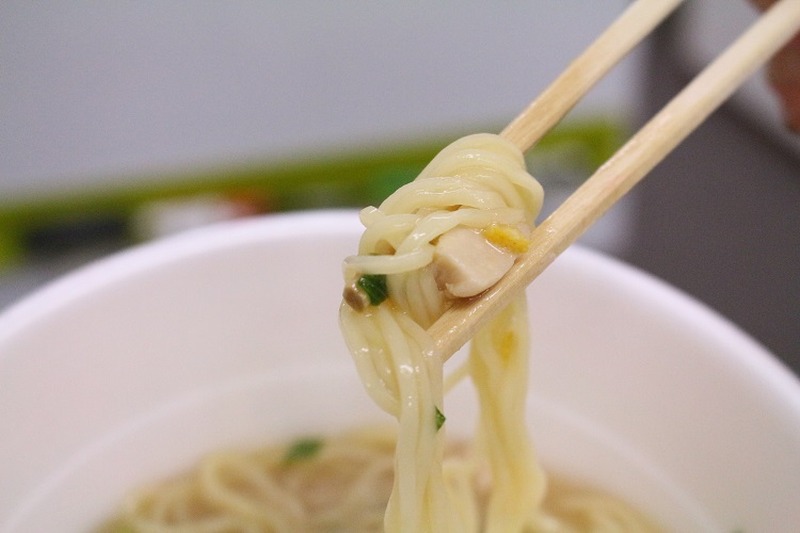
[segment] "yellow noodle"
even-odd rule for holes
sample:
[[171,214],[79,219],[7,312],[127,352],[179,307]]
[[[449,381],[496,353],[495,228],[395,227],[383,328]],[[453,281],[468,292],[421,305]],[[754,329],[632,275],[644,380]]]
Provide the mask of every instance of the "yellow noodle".
[[[457,226],[482,230],[499,225],[533,224],[542,203],[542,188],[525,168],[524,157],[515,146],[496,135],[480,134],[462,138],[442,150],[413,182],[400,188],[377,208],[367,208],[360,217],[366,228],[357,255],[346,259],[344,269],[346,285],[365,274],[387,275],[388,299],[376,307],[354,308],[344,302],[340,311],[341,327],[367,391],[379,406],[398,419],[399,433],[395,457],[396,480],[384,521],[385,531],[478,532],[557,531],[568,526],[542,507],[547,485],[546,477],[535,456],[525,423],[528,365],[527,314],[523,295],[473,338],[468,363],[447,380],[447,389],[468,375],[476,391],[480,411],[473,456],[455,468],[452,460],[446,469],[442,454],[445,426],[438,430],[434,413],[444,409],[445,380],[441,362],[425,355],[431,341],[425,331],[454,301],[437,285],[436,240]],[[611,506],[587,493],[585,501],[573,498],[572,513],[575,507],[595,524],[610,526],[631,518],[634,531],[641,531],[643,522],[623,505]],[[445,472],[460,472],[459,482],[446,479]],[[464,490],[463,479],[473,479],[471,489]]]

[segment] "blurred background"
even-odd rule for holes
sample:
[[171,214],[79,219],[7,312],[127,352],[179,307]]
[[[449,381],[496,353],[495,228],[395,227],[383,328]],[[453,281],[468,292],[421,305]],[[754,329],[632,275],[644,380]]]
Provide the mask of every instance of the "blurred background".
[[[377,3],[364,1],[222,2],[37,2],[6,0],[0,10],[0,310],[50,280],[89,261],[142,242],[222,220],[301,209],[357,207],[375,203],[412,178],[442,146],[466,133],[500,130],[623,10],[627,0],[495,2]],[[583,243],[636,265],[673,284],[721,312],[800,373],[800,141],[783,131],[777,106],[759,74],[582,238]],[[607,78],[529,155],[529,168],[545,186],[548,213],[730,41],[757,16],[745,0],[691,0]]]

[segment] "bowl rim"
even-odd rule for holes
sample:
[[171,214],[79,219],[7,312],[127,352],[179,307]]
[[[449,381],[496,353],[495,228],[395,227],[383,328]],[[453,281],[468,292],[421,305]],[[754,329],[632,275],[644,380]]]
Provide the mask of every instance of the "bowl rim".
[[[0,366],[4,357],[2,347],[27,328],[73,302],[129,276],[193,256],[213,253],[262,239],[265,231],[288,238],[314,232],[323,237],[348,231],[360,233],[363,228],[358,220],[357,209],[329,209],[279,213],[258,217],[226,221],[186,231],[134,246],[88,263],[47,283],[0,311]],[[564,253],[578,257],[602,275],[625,279],[634,290],[652,294],[660,306],[675,309],[700,326],[721,346],[729,348],[732,355],[731,364],[740,365],[760,381],[769,383],[782,402],[796,410],[800,419],[800,378],[781,360],[729,319],[698,299],[652,274],[600,251],[588,248],[578,243],[569,247]]]

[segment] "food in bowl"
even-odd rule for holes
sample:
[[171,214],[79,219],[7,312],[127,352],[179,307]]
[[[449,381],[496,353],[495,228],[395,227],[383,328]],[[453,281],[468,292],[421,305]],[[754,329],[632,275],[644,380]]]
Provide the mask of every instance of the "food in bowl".
[[[316,435],[299,438],[289,443],[245,451],[219,451],[207,456],[190,472],[138,490],[128,497],[118,515],[98,530],[104,533],[196,531],[200,532],[333,531],[384,532],[384,516],[393,485],[396,432],[392,427],[371,426],[336,435]],[[535,507],[536,512],[548,516],[548,522],[542,521],[537,531],[657,531],[648,518],[621,500],[594,488],[574,484],[564,479],[548,477],[547,495]],[[446,490],[461,489],[475,505],[469,509],[473,523],[466,526],[476,529],[485,515],[490,487],[474,483],[476,463],[467,444],[455,441],[445,446]]]
[[526,171],[524,155],[516,145],[498,135],[476,134],[459,139],[443,149],[414,180],[388,197],[379,207],[362,210],[361,219],[366,228],[359,245],[358,254],[345,259],[345,292],[340,314],[343,334],[367,391],[375,403],[397,420],[399,429],[395,455],[394,482],[385,515],[385,531],[646,531],[655,529],[634,510],[610,499],[579,492],[563,498],[551,497],[552,507],[542,507],[548,489],[545,475],[535,455],[526,424],[525,402],[528,386],[528,320],[525,294],[518,295],[502,312],[474,334],[466,366],[452,374],[451,384],[465,378],[471,381],[478,398],[479,420],[473,449],[462,461],[445,454],[444,359],[431,351],[435,341],[427,331],[457,300],[480,297],[503,277],[529,245],[528,237],[542,204],[542,186]]
[[[335,314],[341,299],[340,259],[353,250],[362,229],[354,212],[297,213],[227,224],[183,234],[116,255],[67,276],[0,316],[0,466],[0,523],[7,532],[87,531],[113,514],[130,490],[188,470],[212,450],[247,450],[265,443],[288,443],[305,436],[335,436],[350,428],[387,424],[387,417],[367,399],[344,350]],[[800,485],[796,450],[800,444],[800,403],[796,379],[753,341],[718,316],[649,276],[577,246],[560,257],[528,290],[533,352],[526,420],[545,470],[584,487],[596,487],[625,501],[671,531],[790,531],[800,518],[795,500]],[[470,437],[478,415],[471,392],[461,383],[447,394],[445,431],[458,442]]]

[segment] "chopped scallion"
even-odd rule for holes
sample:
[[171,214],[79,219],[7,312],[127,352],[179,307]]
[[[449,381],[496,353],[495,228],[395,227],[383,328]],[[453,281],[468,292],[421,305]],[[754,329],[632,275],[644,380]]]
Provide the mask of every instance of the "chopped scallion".
[[388,296],[388,290],[386,278],[386,275],[380,274],[365,274],[360,277],[357,282],[357,286],[367,294],[371,305],[376,306],[382,303]]
[[284,457],[284,463],[288,464],[291,463],[312,458],[321,448],[323,444],[323,439],[313,438],[302,438],[297,440],[288,447]]
[[446,418],[444,414],[440,411],[438,407],[435,407],[435,420],[437,432],[443,426],[446,420]]

